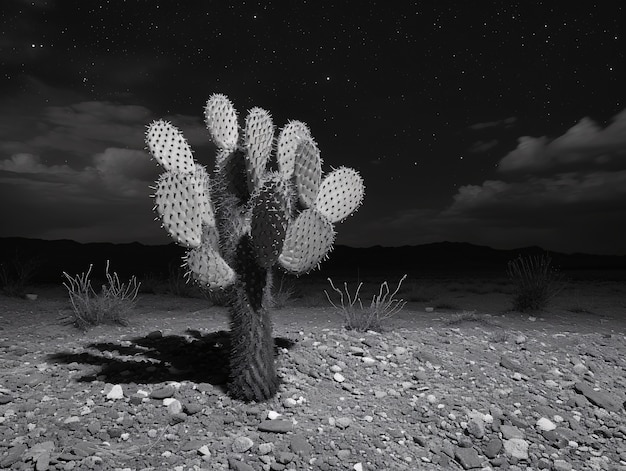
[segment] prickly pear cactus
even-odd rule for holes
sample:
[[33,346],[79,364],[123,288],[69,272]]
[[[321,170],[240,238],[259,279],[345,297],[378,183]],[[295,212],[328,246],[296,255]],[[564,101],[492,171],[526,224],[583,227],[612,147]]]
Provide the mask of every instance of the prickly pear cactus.
[[[289,121],[276,136],[271,114],[260,108],[252,108],[240,129],[236,111],[226,95],[213,94],[204,108],[204,116],[211,140],[218,148],[213,176],[194,160],[191,149],[180,131],[166,121],[158,120],[147,126],[146,141],[149,151],[164,170],[156,184],[154,199],[156,211],[165,229],[176,242],[188,249],[184,259],[190,278],[207,288],[227,290],[229,303],[231,346],[229,391],[232,396],[247,401],[262,401],[274,396],[279,383],[274,364],[274,346],[270,316],[265,306],[274,265],[298,276],[318,267],[332,248],[335,236],[334,226],[358,209],[364,197],[363,180],[357,171],[342,166],[323,177],[320,152],[307,126],[299,121]],[[273,152],[275,156],[275,171],[269,165]]]

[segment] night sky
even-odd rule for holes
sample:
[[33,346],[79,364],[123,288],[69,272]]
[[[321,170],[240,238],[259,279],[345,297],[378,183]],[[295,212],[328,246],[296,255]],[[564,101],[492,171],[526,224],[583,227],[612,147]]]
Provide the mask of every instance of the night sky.
[[420,244],[448,240],[505,248],[536,246],[563,252],[626,254],[626,13],[620,2],[402,1],[174,1],[1,0],[0,23],[0,235],[98,242],[168,243],[170,239],[154,220],[150,187],[160,171],[144,149],[144,127],[154,119],[166,118],[183,130],[199,161],[212,169],[213,153],[202,119],[203,105],[212,93],[228,94],[243,119],[248,109],[258,105],[270,111],[278,128],[291,118],[307,122],[321,150],[325,171],[343,164],[360,170],[366,182],[366,198],[359,212],[337,227],[339,244],[356,246]]

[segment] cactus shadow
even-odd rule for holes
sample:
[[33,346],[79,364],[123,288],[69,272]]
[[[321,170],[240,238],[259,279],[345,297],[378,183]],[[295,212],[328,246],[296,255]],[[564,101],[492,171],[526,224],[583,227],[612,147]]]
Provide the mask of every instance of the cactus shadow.
[[[230,341],[230,333],[224,330],[208,333],[188,328],[182,335],[161,335],[154,333],[119,342],[99,342],[87,344],[81,352],[64,351],[48,354],[48,361],[68,365],[74,363],[93,366],[88,373],[74,377],[76,382],[91,382],[97,380],[118,384],[152,384],[173,381],[189,381],[197,383],[209,383],[227,393],[227,383],[230,371],[229,361]],[[296,343],[293,339],[274,337],[275,356],[281,348],[291,349]]]

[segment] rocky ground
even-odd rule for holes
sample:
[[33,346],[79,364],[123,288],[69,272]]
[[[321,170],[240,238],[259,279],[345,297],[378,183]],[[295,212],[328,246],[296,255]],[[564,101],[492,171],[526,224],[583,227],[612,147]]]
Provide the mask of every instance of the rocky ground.
[[450,291],[447,301],[462,309],[437,308],[425,313],[428,302],[410,302],[400,314],[388,322],[386,331],[361,333],[342,329],[340,317],[326,303],[313,307],[300,300],[274,313],[278,365],[282,381],[279,395],[265,404],[244,404],[231,400],[222,389],[226,377],[227,319],[224,308],[207,306],[206,300],[142,294],[129,326],[100,326],[83,333],[58,321],[70,311],[63,291],[41,290],[37,301],[0,297],[0,468],[19,470],[283,470],[432,470],[444,469],[527,470],[626,470],[626,295],[623,284],[612,284],[585,296],[580,289],[564,293],[550,310],[530,316],[506,311],[506,295],[487,290]]

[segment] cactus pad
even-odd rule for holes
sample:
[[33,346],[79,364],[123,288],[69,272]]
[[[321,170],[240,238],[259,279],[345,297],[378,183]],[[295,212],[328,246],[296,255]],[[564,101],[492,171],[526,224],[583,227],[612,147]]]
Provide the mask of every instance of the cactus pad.
[[223,289],[233,284],[235,280],[235,273],[214,248],[206,244],[204,244],[188,251],[185,257],[185,263],[190,271],[190,276],[197,282],[202,285],[211,289]]
[[213,94],[206,103],[204,113],[206,126],[209,131],[212,141],[221,149],[234,150],[238,142],[239,134],[236,110],[230,100],[224,94]]
[[331,223],[315,209],[307,209],[300,213],[296,219],[288,227],[283,248],[278,260],[281,266],[286,270],[295,274],[301,274],[306,273],[317,267],[319,263],[323,260],[330,250],[334,241],[335,234]]
[[306,125],[300,121],[292,120],[282,128],[278,138],[276,156],[280,173],[285,180],[289,180],[293,176],[295,165],[296,151],[300,142],[311,138],[310,131]]
[[334,170],[324,178],[321,184],[315,205],[316,209],[332,223],[336,223],[342,221],[356,210],[362,202],[364,195],[364,188],[363,179],[356,170],[343,167]]
[[266,111],[257,107],[251,110],[246,118],[245,128],[244,132],[245,136],[244,144],[247,150],[246,159],[246,164],[248,175],[249,187],[251,191],[255,188],[259,188],[265,172],[267,162],[271,152],[274,134],[274,128],[270,114]]
[[198,185],[199,203],[200,207],[199,208],[202,224],[215,227],[215,218],[213,206],[210,197],[211,192],[210,183],[210,179],[207,171],[203,166],[197,165],[194,177]]
[[190,147],[180,131],[169,122],[163,120],[159,120],[151,123],[148,127],[145,138],[149,150],[152,155],[157,161],[161,165],[169,172],[191,172],[195,170],[195,165]]
[[312,138],[301,140],[296,150],[295,167],[295,180],[300,202],[307,208],[312,208],[318,193],[322,175],[320,154],[319,150]]
[[159,177],[155,196],[155,208],[161,219],[163,225],[172,237],[181,245],[192,248],[200,246],[202,233],[201,229],[202,223],[201,209],[206,207],[206,203],[201,203],[202,199],[206,197],[204,190],[193,174],[166,172]]

